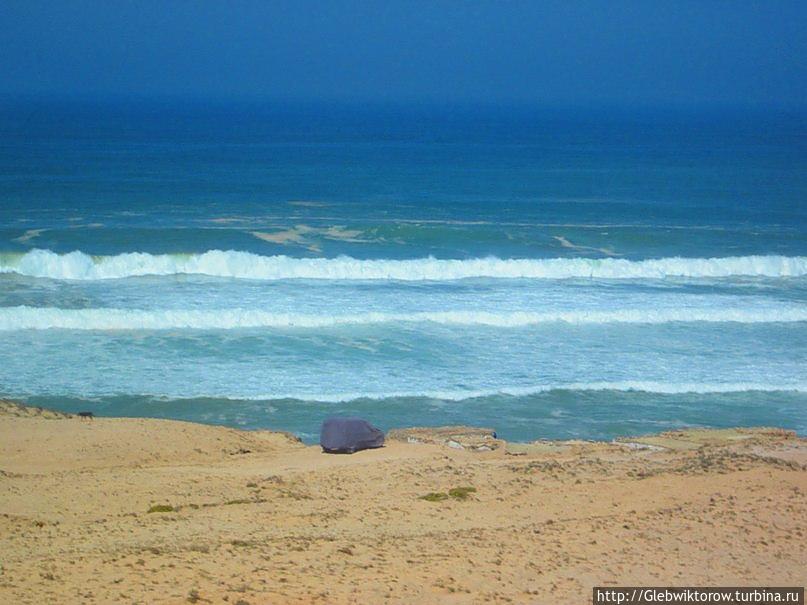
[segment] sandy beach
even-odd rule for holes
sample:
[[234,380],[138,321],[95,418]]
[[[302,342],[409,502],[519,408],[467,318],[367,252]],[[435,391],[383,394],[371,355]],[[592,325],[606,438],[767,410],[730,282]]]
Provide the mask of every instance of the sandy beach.
[[563,442],[508,444],[481,433],[427,431],[399,433],[382,449],[330,456],[283,433],[251,432],[166,420],[102,418],[88,420],[4,402],[0,414],[0,603],[453,603],[586,603],[594,585],[804,585],[807,580],[807,440],[778,429],[686,431],[613,443]]

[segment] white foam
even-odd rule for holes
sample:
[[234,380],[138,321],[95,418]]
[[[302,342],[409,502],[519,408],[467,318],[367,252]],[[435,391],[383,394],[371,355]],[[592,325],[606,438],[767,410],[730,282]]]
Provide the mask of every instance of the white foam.
[[[618,382],[561,383],[548,385],[518,386],[473,390],[447,390],[376,392],[310,393],[267,393],[256,395],[222,394],[201,394],[181,397],[182,399],[207,398],[231,400],[265,401],[290,400],[309,402],[342,403],[363,400],[379,401],[393,399],[405,399],[420,398],[447,401],[460,401],[498,396],[511,397],[521,397],[557,391],[594,392],[636,392],[661,395],[756,393],[807,393],[807,384],[729,383],[670,383],[646,381],[624,381]],[[168,395],[150,395],[157,398],[176,399],[178,397]]]
[[374,259],[362,260],[349,257],[325,258],[295,258],[282,255],[262,256],[246,252],[213,250],[200,254],[153,255],[146,253],[127,253],[114,256],[91,256],[79,251],[61,255],[47,250],[36,249],[24,254],[0,254],[0,273],[14,273],[34,277],[76,280],[98,280],[150,275],[196,274],[233,278],[264,280],[292,279],[442,281],[469,278],[516,278],[539,279],[591,278],[606,279],[662,279],[668,277],[713,278],[737,276],[796,277],[807,275],[807,257],[755,256],[712,258],[687,258],[677,257],[646,260],[568,258],[542,259],[499,259],[494,257],[459,260],[427,258],[407,260]]
[[807,322],[807,307],[750,309],[715,308],[695,309],[680,308],[668,309],[631,309],[612,311],[527,312],[522,311],[497,313],[478,311],[463,311],[396,313],[371,312],[347,315],[315,315],[280,313],[251,309],[177,310],[170,309],[150,310],[109,308],[77,309],[43,308],[19,306],[0,308],[0,331],[58,329],[81,330],[156,330],[179,329],[296,328],[321,328],[345,325],[362,325],[401,322],[431,322],[439,324],[512,328],[549,323],[588,324],[624,323],[637,324],[660,324],[674,322],[731,322],[744,323]]

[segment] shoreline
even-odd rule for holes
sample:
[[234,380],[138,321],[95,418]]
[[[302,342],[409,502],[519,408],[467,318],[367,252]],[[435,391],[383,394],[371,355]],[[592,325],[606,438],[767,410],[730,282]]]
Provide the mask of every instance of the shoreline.
[[[537,442],[554,442],[619,443],[632,442],[660,434],[681,431],[725,431],[776,427],[779,430],[790,431],[798,438],[807,438],[807,432],[799,423],[794,427],[787,427],[775,424],[722,425],[712,426],[702,423],[682,424],[655,431],[628,431],[607,436],[586,436],[552,437],[538,435],[533,437],[506,436],[499,439],[502,443],[526,445]],[[94,418],[117,419],[142,419],[165,420],[223,428],[246,432],[264,432],[288,434],[307,446],[317,445],[319,437],[319,422],[302,430],[298,428],[277,428],[260,424],[243,425],[239,423],[218,420],[210,422],[203,420],[171,415],[162,416],[108,415],[103,411],[99,412],[93,408],[91,401],[87,401],[88,405],[83,408],[72,406],[68,409],[86,409],[94,413]],[[51,408],[47,403],[0,395],[0,414],[7,414],[9,407],[16,406],[20,408],[68,418],[78,418],[79,412]],[[392,426],[382,430],[387,434],[418,428],[443,428],[456,425],[423,424],[415,425]],[[497,427],[480,429],[479,425],[460,425],[469,429],[478,429],[492,433],[500,433]],[[365,416],[359,409],[342,415],[363,417],[369,421],[374,422],[371,418]],[[321,420],[333,415],[337,416],[341,414],[324,412]],[[57,399],[50,395],[48,399]],[[188,397],[188,401],[196,399]]]
[[787,430],[766,428],[688,429],[606,442],[574,441],[504,442],[483,429],[443,427],[390,430],[386,447],[345,456],[327,455],[285,433],[236,429],[172,420],[100,417],[89,420],[0,400],[0,593],[3,602],[306,603],[492,603],[590,602],[593,585],[804,585],[807,556],[807,440]]

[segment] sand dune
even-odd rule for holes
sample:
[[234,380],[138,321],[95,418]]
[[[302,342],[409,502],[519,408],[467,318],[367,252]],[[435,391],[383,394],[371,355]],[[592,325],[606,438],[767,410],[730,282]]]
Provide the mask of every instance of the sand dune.
[[480,432],[467,437],[454,431],[403,433],[383,449],[331,457],[282,433],[252,432],[163,420],[98,418],[92,421],[5,403],[0,408],[0,602],[6,603],[494,603],[588,603],[593,585],[804,585],[807,566],[807,441],[776,429],[679,432],[619,443],[549,442],[515,445],[492,439],[480,448]]

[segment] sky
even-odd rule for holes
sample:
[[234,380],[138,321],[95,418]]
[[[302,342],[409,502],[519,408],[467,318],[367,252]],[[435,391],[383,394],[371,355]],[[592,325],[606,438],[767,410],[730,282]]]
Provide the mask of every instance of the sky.
[[662,105],[735,105],[807,108],[807,2],[734,0],[484,1],[413,0],[337,1],[114,0],[43,2],[35,0],[3,0],[0,4],[0,95],[167,97],[405,102],[410,101],[647,106]]

